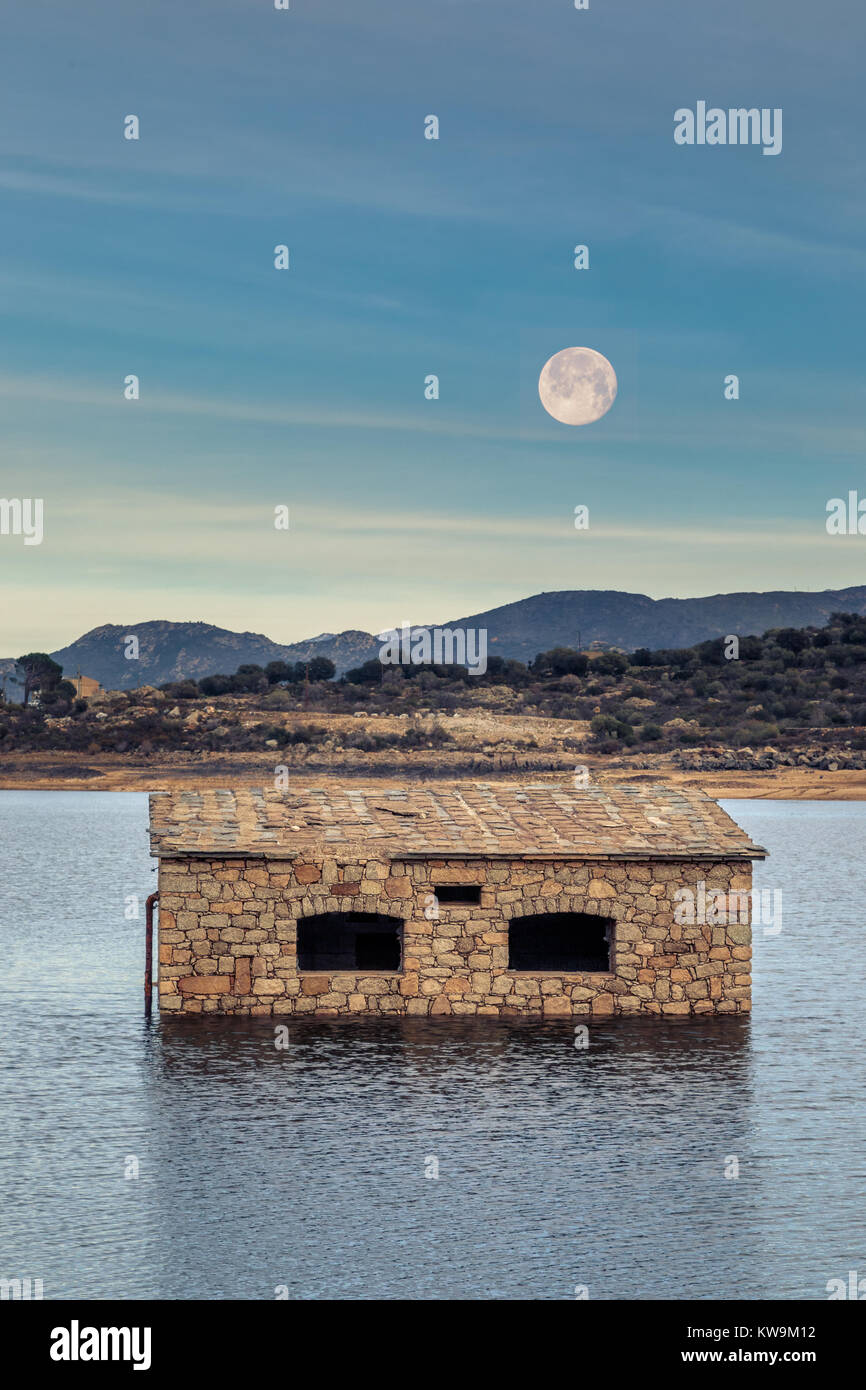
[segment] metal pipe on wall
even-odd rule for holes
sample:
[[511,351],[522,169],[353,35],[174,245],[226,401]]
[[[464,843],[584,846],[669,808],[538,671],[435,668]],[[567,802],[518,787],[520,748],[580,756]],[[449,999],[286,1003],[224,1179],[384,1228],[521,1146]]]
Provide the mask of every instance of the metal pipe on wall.
[[154,907],[159,898],[158,890],[147,897],[146,902],[146,928],[145,951],[144,998],[144,1004],[145,1018],[150,1019],[152,1011],[152,1002],[153,982],[152,975],[153,953],[153,933]]

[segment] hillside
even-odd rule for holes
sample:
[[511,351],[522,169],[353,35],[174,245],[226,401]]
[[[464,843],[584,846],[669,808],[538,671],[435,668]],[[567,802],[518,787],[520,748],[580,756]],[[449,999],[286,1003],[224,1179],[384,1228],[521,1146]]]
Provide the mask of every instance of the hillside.
[[[106,625],[94,628],[71,644],[51,654],[69,677],[79,671],[98,680],[105,689],[125,690],[187,678],[198,679],[219,672],[233,672],[242,664],[264,665],[273,660],[305,661],[317,655],[331,659],[340,673],[375,654],[379,646],[369,634],[353,631],[326,635],[286,646],[254,632],[237,633],[201,622],[180,623],[165,621],[153,621],[126,626]],[[139,659],[129,661],[124,654],[129,635],[138,637]],[[0,662],[0,674],[11,674],[15,661]]]
[[[571,776],[697,775],[715,778],[711,785],[744,788],[737,778],[784,772],[783,786],[807,796],[813,777],[823,797],[833,794],[822,778],[839,775],[844,795],[866,797],[866,619],[841,614],[823,629],[780,629],[741,641],[736,655],[719,638],[687,649],[582,654],[560,648],[541,655],[532,666],[494,659],[484,676],[444,667],[361,668],[341,682],[249,668],[225,691],[207,679],[98,695],[89,701],[66,697],[25,709],[18,703],[0,708],[0,772],[5,786],[31,785],[55,778],[97,786],[109,774],[117,785],[161,784],[163,777],[269,779],[275,775],[411,777],[565,774]],[[766,794],[752,781],[750,794]]]
[[844,589],[815,592],[784,591],[731,593],[695,598],[654,600],[645,595],[611,591],[559,591],[544,593],[456,620],[452,625],[487,629],[490,654],[525,661],[532,660],[538,652],[560,646],[587,648],[595,640],[627,651],[684,647],[727,634],[758,635],[775,627],[823,627],[833,612],[866,613],[866,585]]
[[[683,647],[730,633],[744,636],[782,627],[822,627],[834,611],[866,615],[866,585],[837,590],[722,594],[698,598],[654,600],[645,595],[611,591],[563,591],[544,593],[441,624],[487,630],[490,655],[530,662],[539,651],[601,642],[626,651]],[[340,675],[377,654],[377,637],[355,629],[283,645],[255,632],[238,633],[202,622],[151,621],[127,626],[107,625],[96,628],[52,654],[69,676],[79,671],[98,680],[107,689],[126,689],[234,671],[242,664],[266,665],[270,660],[305,661],[319,654],[333,661]],[[139,638],[139,659],[133,662],[124,658],[125,640],[132,633]],[[11,673],[13,661],[0,661],[0,675]]]

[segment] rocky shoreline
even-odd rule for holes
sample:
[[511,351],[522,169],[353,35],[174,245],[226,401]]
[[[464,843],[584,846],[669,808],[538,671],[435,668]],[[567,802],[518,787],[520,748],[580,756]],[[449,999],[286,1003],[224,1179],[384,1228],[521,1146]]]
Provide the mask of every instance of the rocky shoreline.
[[[733,771],[754,772],[785,768],[809,768],[824,771],[835,772],[839,770],[866,771],[866,751],[834,748],[811,748],[798,752],[784,752],[772,747],[755,750],[745,747],[737,750],[722,748],[677,751],[669,755],[672,765],[685,771]],[[651,760],[641,760],[651,766]]]
[[[464,776],[467,781],[508,780],[535,783],[549,781],[568,786],[579,775],[601,783],[656,782],[699,787],[715,798],[866,801],[866,767],[836,750],[780,756],[773,750],[691,750],[650,757],[612,759],[586,756],[580,766],[562,761],[555,767],[525,769],[504,761],[463,772],[426,761],[413,766],[409,759],[384,763],[332,761],[291,767],[290,784],[327,786],[346,781],[374,781],[381,787]],[[5,758],[0,763],[0,790],[90,790],[142,793],[179,785],[189,787],[267,785],[274,765],[250,753],[147,757],[33,752]]]

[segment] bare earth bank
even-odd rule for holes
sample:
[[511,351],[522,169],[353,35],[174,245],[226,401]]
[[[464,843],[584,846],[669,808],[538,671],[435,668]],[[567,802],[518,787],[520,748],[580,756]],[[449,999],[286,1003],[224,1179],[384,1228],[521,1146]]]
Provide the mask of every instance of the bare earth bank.
[[[274,758],[255,753],[172,755],[151,759],[115,754],[86,755],[53,752],[12,754],[0,762],[0,790],[86,790],[144,792],[174,785],[194,786],[274,783]],[[669,757],[660,755],[650,768],[631,768],[628,759],[581,755],[592,781],[641,784],[662,781],[670,785],[700,787],[713,797],[806,800],[866,800],[866,771],[782,767],[757,771],[686,771],[672,766]],[[441,779],[570,783],[575,777],[575,759],[563,760],[559,767],[522,766],[521,760],[492,759],[489,766],[461,766],[430,758],[343,758],[339,755],[331,759],[312,759],[289,767],[289,788],[337,784],[342,781],[370,782],[382,787]]]

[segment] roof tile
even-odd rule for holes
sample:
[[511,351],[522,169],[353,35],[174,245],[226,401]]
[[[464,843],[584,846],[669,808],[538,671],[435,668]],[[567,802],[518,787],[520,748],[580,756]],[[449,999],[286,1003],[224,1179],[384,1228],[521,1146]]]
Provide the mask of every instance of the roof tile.
[[412,786],[395,791],[354,786],[347,791],[316,788],[285,792],[244,786],[236,789],[175,790],[151,794],[151,852],[158,856],[267,854],[279,857],[315,854],[317,846],[339,846],[390,858],[420,857],[695,858],[762,858],[766,855],[714,800],[694,788],[659,786],[591,786],[578,789],[545,785],[462,783]]

